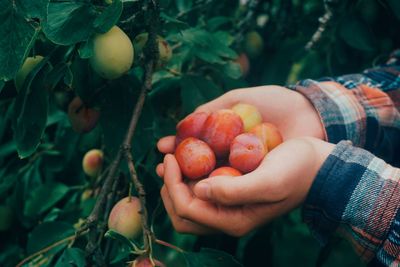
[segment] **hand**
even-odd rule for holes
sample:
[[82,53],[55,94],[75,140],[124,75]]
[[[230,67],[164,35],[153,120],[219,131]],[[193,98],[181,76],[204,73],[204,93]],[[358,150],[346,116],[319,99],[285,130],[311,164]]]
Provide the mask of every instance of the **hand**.
[[288,212],[302,203],[305,199],[316,175],[321,166],[332,150],[334,145],[315,138],[300,138],[287,141],[270,152],[256,170],[248,174],[237,177],[230,177],[220,176],[204,179],[194,185],[193,190],[184,181],[177,162],[174,156],[169,154],[164,157],[164,164],[159,166],[160,170],[164,175],[165,184],[161,190],[161,194],[164,204],[176,230],[180,232],[203,234],[215,231],[221,231],[234,236],[240,236],[280,215]]

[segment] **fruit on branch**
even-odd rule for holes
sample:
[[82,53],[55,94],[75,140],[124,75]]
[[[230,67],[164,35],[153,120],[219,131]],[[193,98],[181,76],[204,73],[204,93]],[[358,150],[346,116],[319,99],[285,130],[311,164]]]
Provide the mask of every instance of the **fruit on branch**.
[[11,227],[13,220],[13,213],[11,208],[7,205],[2,204],[1,206],[0,204],[0,231],[6,231]]
[[260,139],[255,134],[249,133],[244,133],[236,136],[232,143],[230,148],[229,161],[230,165],[234,168],[244,173],[250,172],[256,169],[259,165],[266,154],[266,150],[264,149],[264,145]]
[[[159,54],[159,58],[157,64],[155,65],[159,68],[163,66],[171,59],[172,55],[172,50],[170,46],[166,40],[160,36],[156,36],[156,41],[158,45]],[[142,55],[143,51],[148,39],[148,33],[141,33],[135,37],[133,41],[135,49],[136,52],[138,56]]]
[[219,158],[226,156],[229,152],[231,142],[235,137],[243,132],[244,128],[243,122],[239,115],[231,110],[227,109],[222,109],[212,113],[207,119],[204,124],[201,136],[204,141],[208,144],[215,153],[215,155]]
[[240,116],[243,122],[244,126],[244,131],[247,132],[255,126],[261,123],[262,121],[262,116],[261,114],[255,106],[248,104],[243,103],[239,103],[232,107],[232,109],[236,114]]
[[81,195],[81,201],[83,202],[91,198],[94,194],[93,190],[91,189],[85,189]]
[[246,53],[241,53],[235,61],[238,65],[239,64],[242,74],[242,76],[246,76],[248,73],[250,69],[250,64],[249,59]]
[[92,130],[97,124],[100,115],[99,111],[95,110],[96,109],[86,107],[82,101],[79,97],[75,97],[71,102],[68,107],[68,117],[72,127],[75,132],[82,133],[86,133]]
[[130,70],[133,63],[134,57],[134,49],[131,41],[127,35],[117,26],[113,26],[109,31],[103,34],[97,34],[93,40],[93,55],[90,59],[91,66],[100,76],[106,79],[114,79],[118,78]]
[[98,149],[92,149],[85,154],[82,161],[82,166],[85,174],[91,177],[97,177],[100,173],[102,169],[103,163],[103,158],[104,156],[102,151]]
[[236,169],[232,167],[226,166],[222,167],[220,167],[216,169],[210,173],[209,177],[220,176],[241,176],[242,174],[241,172]]
[[150,259],[150,258],[144,256],[140,256],[134,260],[130,266],[131,267],[154,267],[152,266],[161,267],[165,267],[165,265],[161,262],[157,260],[153,260],[154,262],[154,266],[152,263]]
[[262,52],[264,46],[264,42],[263,39],[259,33],[255,31],[251,31],[246,34],[244,38],[244,49],[249,56],[251,57],[255,57],[259,56]]
[[205,122],[209,115],[208,113],[204,112],[196,112],[189,115],[179,122],[176,127],[177,132],[176,137],[176,143],[177,145],[182,141],[188,137],[192,137],[199,138],[201,137],[201,132],[203,128]]
[[197,179],[203,177],[207,175],[215,168],[216,162],[215,154],[208,144],[194,137],[190,137],[183,140],[177,147],[175,151],[175,156],[182,172],[184,176],[190,179]]
[[265,147],[268,151],[270,151],[283,142],[283,139],[281,134],[279,130],[274,124],[268,123],[261,123],[250,130],[250,133],[252,133],[258,136],[262,141]]
[[43,56],[39,55],[34,56],[36,57],[27,57],[25,61],[22,66],[17,73],[15,79],[15,85],[18,91],[23,87],[24,82],[26,78],[33,69],[43,60]]
[[108,221],[108,225],[109,229],[113,230],[124,236],[129,239],[133,239],[137,237],[141,234],[142,230],[142,221],[140,212],[141,208],[140,200],[136,197],[131,196],[130,198],[129,196],[122,199],[114,205],[110,213]]

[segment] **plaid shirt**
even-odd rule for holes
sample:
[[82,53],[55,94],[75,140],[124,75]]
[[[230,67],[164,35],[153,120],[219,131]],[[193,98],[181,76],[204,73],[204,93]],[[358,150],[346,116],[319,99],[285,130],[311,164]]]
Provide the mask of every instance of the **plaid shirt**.
[[325,128],[326,140],[332,143],[338,143],[321,168],[311,188],[303,209],[303,218],[315,236],[324,244],[334,232],[338,232],[351,241],[355,249],[363,259],[375,266],[400,266],[400,168],[400,84],[400,50],[394,53],[386,65],[364,71],[362,74],[347,75],[336,78],[324,78],[318,81],[303,80],[293,88],[305,95],[314,105]]

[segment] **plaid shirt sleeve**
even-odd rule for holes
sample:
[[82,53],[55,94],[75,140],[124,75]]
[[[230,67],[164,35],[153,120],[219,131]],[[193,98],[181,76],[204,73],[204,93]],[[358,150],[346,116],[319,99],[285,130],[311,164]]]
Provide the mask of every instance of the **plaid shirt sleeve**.
[[321,168],[311,188],[303,207],[303,218],[317,238],[324,244],[334,232],[338,232],[351,241],[355,249],[362,258],[376,266],[400,266],[400,169],[395,167],[400,165],[400,51],[396,51],[386,65],[367,70],[360,74],[342,76],[337,78],[325,78],[317,81],[311,80],[302,81],[293,88],[300,92],[310,100],[318,112],[325,129],[326,140],[332,143],[338,143]]

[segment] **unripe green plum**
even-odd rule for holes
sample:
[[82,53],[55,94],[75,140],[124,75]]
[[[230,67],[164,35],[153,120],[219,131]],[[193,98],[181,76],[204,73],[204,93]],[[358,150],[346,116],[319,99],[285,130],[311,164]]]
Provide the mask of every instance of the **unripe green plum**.
[[251,57],[256,57],[260,55],[262,51],[264,46],[264,42],[263,39],[259,33],[255,31],[250,31],[252,32],[248,32],[245,36],[244,43],[244,48],[247,54]]
[[13,219],[13,213],[11,208],[7,205],[0,205],[0,231],[7,231],[11,226]]
[[91,177],[97,177],[100,173],[102,169],[103,162],[103,158],[104,156],[102,151],[98,149],[92,149],[85,154],[83,159],[82,162],[82,166],[85,173],[87,175]]
[[100,76],[106,79],[114,79],[118,78],[129,71],[133,63],[134,57],[134,49],[131,41],[127,35],[117,26],[113,26],[109,31],[103,34],[99,34],[94,37],[93,44],[93,55],[90,59],[91,66]]
[[105,0],[105,3],[109,5],[112,4],[113,0]]
[[15,85],[18,91],[21,90],[22,87],[26,78],[29,74],[35,67],[38,64],[43,60],[43,56],[39,55],[34,56],[36,57],[27,57],[24,63],[20,69],[17,73],[15,79]]
[[[171,59],[172,55],[172,50],[170,46],[166,40],[160,36],[157,36],[156,40],[158,44],[159,54],[159,59],[157,63],[157,67],[160,67],[164,65]],[[133,41],[136,53],[139,55],[142,53],[148,39],[148,33],[141,33],[135,37]]]
[[141,205],[139,199],[136,197],[130,196],[132,197],[125,197],[115,204],[110,213],[108,221],[108,225],[109,229],[113,230],[124,236],[129,239],[133,239],[137,237],[141,234],[142,230],[142,223],[140,211],[141,211]]
[[68,117],[72,127],[75,132],[82,133],[86,133],[92,130],[97,124],[100,115],[99,111],[95,110],[96,109],[86,107],[82,101],[79,97],[75,97],[71,102],[68,107]]

